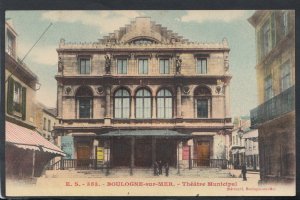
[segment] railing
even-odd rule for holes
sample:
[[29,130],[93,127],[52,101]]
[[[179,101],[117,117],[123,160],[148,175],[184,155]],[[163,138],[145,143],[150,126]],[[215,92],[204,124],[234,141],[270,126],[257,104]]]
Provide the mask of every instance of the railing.
[[203,167],[218,168],[226,169],[228,167],[228,163],[229,164],[227,159],[192,159],[193,163],[193,168],[199,167]]
[[218,168],[227,169],[228,164],[228,160],[226,159],[210,159],[210,167],[213,168]]
[[289,112],[293,111],[295,108],[295,86],[292,86],[278,95],[269,100],[250,111],[251,121],[251,126],[255,128],[258,125],[265,122],[273,119]]
[[62,159],[51,165],[49,165],[47,169],[50,170],[60,170],[73,169],[71,168],[78,169],[101,169],[109,167],[107,163],[100,162],[95,159]]

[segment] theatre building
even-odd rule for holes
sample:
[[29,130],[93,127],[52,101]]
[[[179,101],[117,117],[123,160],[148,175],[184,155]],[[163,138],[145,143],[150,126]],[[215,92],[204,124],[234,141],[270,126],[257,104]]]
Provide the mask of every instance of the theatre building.
[[55,126],[55,140],[68,155],[64,160],[76,160],[77,166],[92,166],[95,159],[107,164],[111,167],[151,167],[155,161],[168,162],[170,166],[194,167],[199,166],[213,166],[225,160],[226,144],[226,135],[232,128],[230,109],[230,93],[229,89],[231,76],[229,72],[229,47],[226,39],[215,43],[191,42],[174,32],[152,21],[147,17],[138,17],[129,24],[93,43],[68,43],[62,38],[57,49],[58,55],[57,92],[57,103],[59,124]]

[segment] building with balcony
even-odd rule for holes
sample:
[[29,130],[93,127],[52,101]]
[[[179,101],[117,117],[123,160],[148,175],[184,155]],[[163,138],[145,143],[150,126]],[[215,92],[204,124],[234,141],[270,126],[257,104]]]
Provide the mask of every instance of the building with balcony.
[[57,103],[59,124],[55,126],[55,139],[67,153],[67,159],[77,159],[77,165],[91,165],[87,160],[96,159],[105,163],[109,163],[110,167],[150,167],[157,161],[168,162],[170,166],[208,166],[212,164],[213,159],[225,159],[225,136],[232,128],[230,109],[230,95],[229,90],[231,76],[229,72],[229,47],[226,39],[217,43],[211,43],[191,42],[174,32],[152,21],[147,17],[138,17],[134,21],[94,43],[68,43],[62,38],[57,49],[59,60],[58,64],[57,83]]
[[254,13],[248,20],[252,24],[255,29],[256,34],[257,56],[257,63],[256,67],[258,88],[258,105],[255,109],[251,110],[251,126],[258,128],[260,167],[260,175],[262,181],[293,181],[295,178],[295,167],[296,163],[295,154],[295,12],[292,10],[287,10],[265,11],[261,10]]
[[19,179],[34,176],[39,176],[47,163],[53,158],[57,156],[64,156],[65,154],[56,146],[45,139],[37,132],[35,122],[35,101],[36,91],[38,88],[38,77],[18,58],[16,53],[17,41],[17,34],[9,21],[6,21],[5,26],[5,98],[5,128],[6,132],[5,141],[5,157],[6,177]]

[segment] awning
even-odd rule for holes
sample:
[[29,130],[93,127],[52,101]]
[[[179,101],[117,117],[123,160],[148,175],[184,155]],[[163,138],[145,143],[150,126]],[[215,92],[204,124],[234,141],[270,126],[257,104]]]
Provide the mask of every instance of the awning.
[[113,131],[100,135],[100,137],[140,137],[145,137],[149,136],[154,137],[162,137],[181,138],[192,138],[192,136],[190,135],[180,133],[176,131],[168,130],[119,130],[117,131]]
[[64,156],[66,155],[62,150],[44,138],[39,134],[36,131],[32,130],[26,128],[10,122],[6,121],[5,123],[6,127],[6,143],[11,144],[18,148],[34,150],[47,152]]

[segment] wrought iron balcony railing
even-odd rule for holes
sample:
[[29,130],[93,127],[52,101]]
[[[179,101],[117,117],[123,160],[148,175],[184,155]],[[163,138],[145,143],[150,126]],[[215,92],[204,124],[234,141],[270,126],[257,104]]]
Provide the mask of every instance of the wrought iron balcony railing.
[[261,124],[270,120],[274,119],[292,111],[295,109],[295,85],[293,85],[293,86],[287,89],[276,96],[267,101],[250,111],[251,122],[251,126],[255,128],[256,127],[260,124]]

